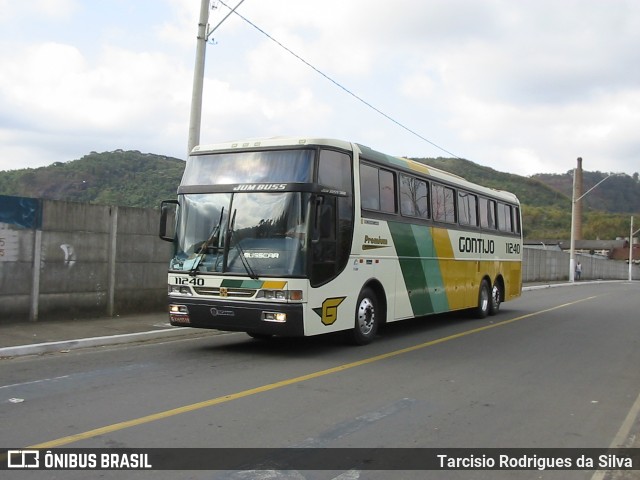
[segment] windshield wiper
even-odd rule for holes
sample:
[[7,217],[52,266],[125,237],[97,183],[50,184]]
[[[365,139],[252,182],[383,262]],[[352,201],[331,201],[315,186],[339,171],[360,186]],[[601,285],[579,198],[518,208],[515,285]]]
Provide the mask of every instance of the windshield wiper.
[[[242,264],[245,270],[251,279],[257,280],[259,278],[249,263],[242,248],[238,242],[234,244],[239,256]],[[235,220],[237,211],[236,208],[233,213],[232,218],[229,229],[229,246],[232,241],[232,237],[234,233]]]
[[220,227],[223,217],[224,211],[224,207],[222,207],[218,223],[214,227],[211,233],[206,241],[202,244],[200,248],[196,254],[197,260],[193,266],[189,271],[189,276],[194,276],[197,274],[199,267],[204,259],[205,255],[204,253],[206,250],[212,243],[215,238],[219,235]]

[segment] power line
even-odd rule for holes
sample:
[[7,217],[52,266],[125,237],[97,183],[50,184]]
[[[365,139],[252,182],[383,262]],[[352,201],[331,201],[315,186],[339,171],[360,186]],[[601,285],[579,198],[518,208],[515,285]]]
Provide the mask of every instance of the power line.
[[[297,54],[238,12],[235,10],[232,12],[276,44],[293,56],[342,90],[387,119],[403,129],[424,141],[455,158],[463,159],[455,154],[438,145],[392,117],[362,98],[346,87],[329,76]],[[218,1],[229,10],[232,9],[223,0]]]

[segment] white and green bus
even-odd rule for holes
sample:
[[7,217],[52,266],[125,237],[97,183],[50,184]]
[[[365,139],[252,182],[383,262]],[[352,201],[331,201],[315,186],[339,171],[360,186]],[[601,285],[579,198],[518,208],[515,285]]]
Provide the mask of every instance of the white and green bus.
[[521,295],[522,228],[519,202],[515,195],[477,185],[451,174],[411,160],[385,155],[362,145],[337,140],[310,138],[275,138],[196,147],[188,159],[176,200],[163,201],[159,237],[175,244],[168,275],[169,312],[171,325],[245,332],[256,338],[275,336],[306,336],[343,331],[357,344],[369,343],[383,323],[457,310],[472,310],[480,317],[497,313],[501,303]]

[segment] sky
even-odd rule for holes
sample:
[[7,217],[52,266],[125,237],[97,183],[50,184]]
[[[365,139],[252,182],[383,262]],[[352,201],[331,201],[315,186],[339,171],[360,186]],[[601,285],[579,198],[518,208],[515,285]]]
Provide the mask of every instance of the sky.
[[[640,2],[636,0],[314,0],[245,0],[236,11],[319,71],[323,76],[238,16],[232,15],[214,32],[207,46],[201,132],[202,145],[257,137],[286,136],[328,137],[357,142],[391,155],[414,157],[461,157],[496,170],[524,175],[568,172],[582,156],[585,170],[633,174],[640,170]],[[186,159],[200,0],[0,0],[0,170],[34,168],[77,159],[93,151],[134,150]],[[211,0],[210,25],[217,25],[229,11],[219,0]],[[224,0],[232,8],[240,0]]]

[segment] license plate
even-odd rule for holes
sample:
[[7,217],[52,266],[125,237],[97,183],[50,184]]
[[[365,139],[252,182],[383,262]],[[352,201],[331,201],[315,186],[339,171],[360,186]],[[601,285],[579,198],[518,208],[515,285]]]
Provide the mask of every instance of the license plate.
[[184,325],[188,325],[191,323],[189,318],[188,316],[180,315],[170,315],[170,322],[173,324]]

